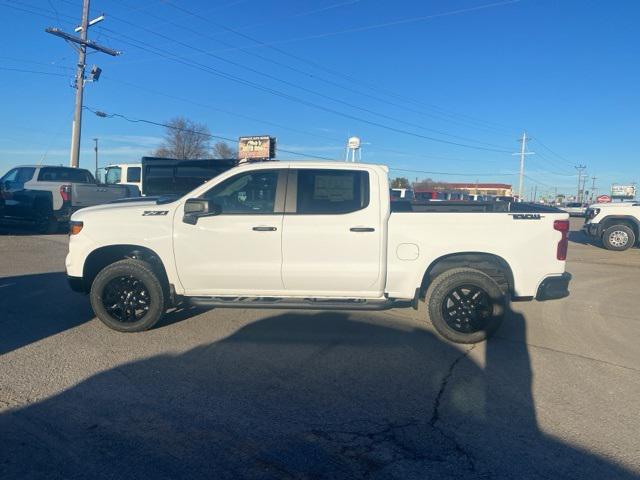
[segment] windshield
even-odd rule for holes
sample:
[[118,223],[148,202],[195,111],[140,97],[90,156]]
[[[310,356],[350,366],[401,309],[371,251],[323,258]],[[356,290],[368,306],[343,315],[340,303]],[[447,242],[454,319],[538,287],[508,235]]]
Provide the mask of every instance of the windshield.
[[106,172],[105,183],[108,184],[119,184],[121,180],[121,168],[119,167],[107,167]]

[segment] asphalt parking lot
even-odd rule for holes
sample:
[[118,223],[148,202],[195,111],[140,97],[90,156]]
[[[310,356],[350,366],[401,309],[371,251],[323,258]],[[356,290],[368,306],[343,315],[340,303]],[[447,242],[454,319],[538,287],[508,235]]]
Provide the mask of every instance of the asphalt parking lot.
[[471,348],[447,343],[436,335],[421,310],[346,313],[292,312],[272,310],[184,310],[171,313],[152,331],[126,335],[109,330],[94,318],[87,298],[69,291],[64,277],[65,235],[42,236],[8,230],[0,231],[0,479],[59,478],[123,479],[128,478],[302,479],[535,478],[615,479],[640,477],[640,248],[614,253],[588,244],[578,231],[581,221],[573,218],[568,270],[574,275],[569,298],[547,303],[517,303],[494,339]]

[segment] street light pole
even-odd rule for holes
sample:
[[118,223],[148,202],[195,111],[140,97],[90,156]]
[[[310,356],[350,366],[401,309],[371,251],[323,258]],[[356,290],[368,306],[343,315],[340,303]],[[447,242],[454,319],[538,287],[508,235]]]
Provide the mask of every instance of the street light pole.
[[[519,201],[523,202],[524,190],[524,181],[525,173],[524,175],[525,167],[525,156],[528,155],[534,154],[534,152],[526,152],[526,143],[528,139],[524,131],[520,140],[521,142],[521,149],[519,153],[520,157],[519,187],[518,191]],[[513,155],[518,155],[518,153],[514,153]]]
[[[76,168],[79,166],[80,141],[82,114],[85,64],[86,58],[86,46],[81,43],[78,48],[78,59],[75,84],[76,90],[76,94],[74,116],[72,127],[71,145],[70,166]],[[84,43],[87,40],[89,7],[90,0],[84,0],[83,7],[81,25],[80,38]]]
[[98,138],[93,138],[93,140],[95,144],[94,148],[95,154],[95,177],[97,181],[98,179]]
[[[57,28],[49,27],[44,30],[48,33],[60,37],[72,45],[78,52],[78,59],[75,82],[76,93],[74,113],[72,128],[70,159],[70,166],[75,168],[79,167],[80,144],[83,101],[83,93],[85,80],[86,52],[87,48],[114,56],[118,56],[120,52],[100,45],[88,39],[88,28],[104,20],[104,14],[90,21],[88,20],[90,0],[83,0],[83,4],[81,25],[76,28],[74,32],[79,32],[79,37],[65,32]],[[95,68],[96,72],[92,71],[92,77],[89,81],[96,81],[99,77],[101,69]]]

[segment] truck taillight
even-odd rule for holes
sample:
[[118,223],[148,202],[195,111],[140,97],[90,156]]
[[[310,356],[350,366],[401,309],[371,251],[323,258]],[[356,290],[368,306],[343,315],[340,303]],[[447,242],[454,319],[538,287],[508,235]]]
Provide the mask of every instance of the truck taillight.
[[566,260],[568,248],[568,241],[569,225],[569,220],[555,220],[553,226],[555,230],[561,232],[562,236],[557,246],[557,260]]
[[60,194],[64,203],[70,201],[71,197],[71,185],[61,185],[60,188]]

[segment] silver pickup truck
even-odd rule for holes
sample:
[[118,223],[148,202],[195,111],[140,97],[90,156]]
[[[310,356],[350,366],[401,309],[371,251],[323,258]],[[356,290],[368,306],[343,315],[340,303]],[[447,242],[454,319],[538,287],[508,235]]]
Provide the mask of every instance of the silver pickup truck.
[[36,165],[27,165],[13,168],[0,178],[0,220],[13,223],[17,222],[35,224],[41,233],[54,233],[68,220],[73,212],[81,208],[110,202],[121,198],[140,197],[140,192],[137,187],[126,185],[99,185],[88,170],[58,166]]

